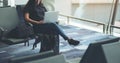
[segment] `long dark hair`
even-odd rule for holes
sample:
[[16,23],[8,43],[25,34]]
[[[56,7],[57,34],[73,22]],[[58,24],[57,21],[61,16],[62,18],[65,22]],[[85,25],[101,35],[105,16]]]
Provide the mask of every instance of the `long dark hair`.
[[[24,8],[27,9],[33,9],[35,7],[36,3],[36,1],[34,0],[29,0],[25,6]],[[42,2],[41,1],[39,5],[42,5],[43,6]]]
[[24,8],[27,8],[32,9],[32,7],[35,7],[35,0],[29,0],[25,6]]

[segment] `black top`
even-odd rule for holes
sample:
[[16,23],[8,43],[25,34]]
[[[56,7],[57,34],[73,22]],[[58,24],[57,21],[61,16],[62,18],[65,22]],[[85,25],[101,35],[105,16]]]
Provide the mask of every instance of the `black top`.
[[43,20],[44,19],[44,15],[47,10],[46,9],[43,5],[44,4],[39,4],[41,5],[36,5],[33,7],[25,7],[24,9],[24,13],[28,12],[30,14],[30,18],[34,20],[38,20],[36,21]]

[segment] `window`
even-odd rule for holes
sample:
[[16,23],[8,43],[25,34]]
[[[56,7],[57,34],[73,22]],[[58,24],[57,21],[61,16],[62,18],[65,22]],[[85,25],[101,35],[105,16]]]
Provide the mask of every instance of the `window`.
[[[67,15],[83,19],[89,20],[94,22],[98,22],[106,25],[106,27],[103,27],[103,25],[87,22],[82,20],[70,19],[68,20],[72,21],[68,23],[70,24],[75,25],[82,27],[83,27],[97,31],[103,32],[102,31],[102,29],[107,27],[108,23],[111,21],[112,11],[114,10],[113,5],[114,5],[116,0],[55,0],[55,6],[56,6],[55,8],[58,12],[59,10],[61,14]],[[120,17],[118,17],[120,13],[119,11],[117,11],[116,20],[119,21],[120,19],[117,19]],[[65,21],[64,19],[62,22]],[[116,9],[119,10],[119,9],[120,8]]]
[[8,0],[0,0],[0,7],[4,7],[8,6]]

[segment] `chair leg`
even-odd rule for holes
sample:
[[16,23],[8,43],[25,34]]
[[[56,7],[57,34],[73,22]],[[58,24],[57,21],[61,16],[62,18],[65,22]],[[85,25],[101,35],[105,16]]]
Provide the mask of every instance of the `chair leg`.
[[29,40],[27,40],[24,42],[24,46],[29,46]]
[[37,45],[41,40],[40,36],[39,38],[38,36],[35,40],[35,41],[33,45],[33,49],[32,47],[33,51],[37,46]]
[[33,46],[32,50],[34,50],[37,46],[38,45],[34,43]]
[[26,46],[26,42],[24,42],[24,46]]
[[29,41],[27,41],[27,45],[29,46]]

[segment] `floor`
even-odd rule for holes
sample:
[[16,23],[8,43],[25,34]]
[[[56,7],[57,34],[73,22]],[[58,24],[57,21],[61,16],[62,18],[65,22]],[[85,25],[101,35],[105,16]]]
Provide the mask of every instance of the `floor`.
[[[64,55],[67,60],[69,59],[78,58],[82,57],[85,51],[90,43],[98,41],[102,39],[102,40],[110,37],[108,36],[110,35],[106,35],[98,32],[85,29],[80,28],[75,26],[68,25],[66,26],[61,26],[61,27],[66,34],[70,37],[80,41],[80,44],[76,46],[70,45],[64,40],[62,39],[64,38],[60,37],[60,45],[59,49],[60,47],[60,52]],[[1,46],[2,44],[4,46],[0,48],[0,62],[1,60],[4,61],[4,59],[8,59],[14,57],[18,57],[28,55],[34,54],[39,52],[40,43],[39,45],[38,43],[38,47],[34,50],[32,50],[32,44],[34,43],[34,39],[32,40],[30,40],[30,46],[24,46],[24,44],[20,44],[9,46],[6,45],[2,43],[0,43]],[[6,48],[12,48],[8,50]],[[10,52],[12,53],[9,53]]]

